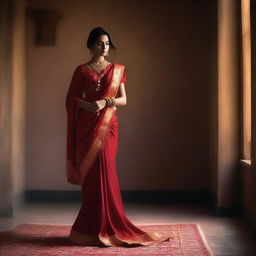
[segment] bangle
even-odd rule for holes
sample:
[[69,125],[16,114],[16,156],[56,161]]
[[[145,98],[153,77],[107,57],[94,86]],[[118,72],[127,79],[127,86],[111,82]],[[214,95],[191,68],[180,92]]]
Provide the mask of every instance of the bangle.
[[108,107],[111,106],[111,101],[110,97],[106,97],[107,102],[108,104],[107,105]]
[[111,96],[110,101],[110,106],[113,107],[113,98]]
[[109,106],[108,105],[108,102],[106,98],[104,98],[105,102],[106,102],[105,107]]
[[112,107],[115,106],[116,102],[114,98],[112,97],[105,97],[104,100],[106,101],[106,105],[107,107],[110,106]]
[[111,102],[110,97],[105,97],[107,98],[104,98],[106,102],[106,105],[107,107],[111,105]]

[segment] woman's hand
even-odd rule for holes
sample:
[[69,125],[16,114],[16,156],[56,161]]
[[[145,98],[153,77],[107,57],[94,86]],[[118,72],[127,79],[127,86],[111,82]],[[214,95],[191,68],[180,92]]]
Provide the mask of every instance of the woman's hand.
[[96,101],[93,103],[92,104],[95,109],[96,112],[100,111],[102,109],[106,106],[106,102],[103,98],[103,100],[100,100]]
[[104,100],[98,100],[100,101],[96,101],[92,103],[90,103],[85,101],[81,101],[80,103],[80,107],[88,111],[95,112],[93,113],[98,113],[99,111],[105,107],[106,103],[106,101]]

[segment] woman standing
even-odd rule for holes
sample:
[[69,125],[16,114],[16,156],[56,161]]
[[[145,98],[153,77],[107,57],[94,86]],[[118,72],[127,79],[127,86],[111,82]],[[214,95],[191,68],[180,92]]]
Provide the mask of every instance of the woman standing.
[[87,42],[87,46],[93,55],[89,62],[76,66],[66,98],[66,106],[68,123],[67,132],[67,174],[68,182],[82,186],[82,198],[83,202],[78,215],[73,225],[69,236],[69,240],[77,244],[84,245],[95,245],[118,246],[126,244],[135,244],[148,245],[161,242],[169,239],[171,237],[161,237],[157,232],[147,233],[141,230],[129,221],[125,214],[121,196],[118,178],[116,172],[116,156],[118,141],[118,124],[116,112],[116,107],[122,106],[126,105],[127,100],[125,91],[126,81],[126,74],[124,66],[120,64],[108,62],[105,58],[108,54],[110,48],[115,48],[110,36],[103,28],[97,27],[90,32]]

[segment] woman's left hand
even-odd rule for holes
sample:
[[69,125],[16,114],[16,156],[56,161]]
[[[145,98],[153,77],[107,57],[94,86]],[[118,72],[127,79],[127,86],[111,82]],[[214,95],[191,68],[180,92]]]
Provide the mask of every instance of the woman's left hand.
[[97,100],[99,101],[94,101],[96,102],[92,103],[95,107],[95,112],[97,112],[104,108],[106,105],[106,101],[104,100]]

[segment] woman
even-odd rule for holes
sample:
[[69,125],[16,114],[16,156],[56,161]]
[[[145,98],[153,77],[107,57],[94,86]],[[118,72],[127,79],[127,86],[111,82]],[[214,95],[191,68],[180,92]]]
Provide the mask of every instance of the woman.
[[67,175],[68,181],[72,184],[82,185],[82,198],[83,202],[78,215],[73,225],[69,236],[69,240],[77,244],[84,245],[99,245],[114,246],[138,244],[143,245],[148,245],[165,241],[170,237],[161,237],[157,232],[147,233],[141,230],[130,222],[125,214],[120,192],[120,188],[116,171],[116,159],[118,132],[118,123],[116,113],[116,107],[122,106],[126,105],[127,100],[125,91],[126,81],[126,73],[123,65],[109,62],[105,59],[110,49],[116,49],[109,34],[104,29],[97,27],[90,32],[87,42],[87,46],[93,55],[89,62],[80,65],[75,69],[67,95],[66,100],[66,107],[68,120],[67,139]]

